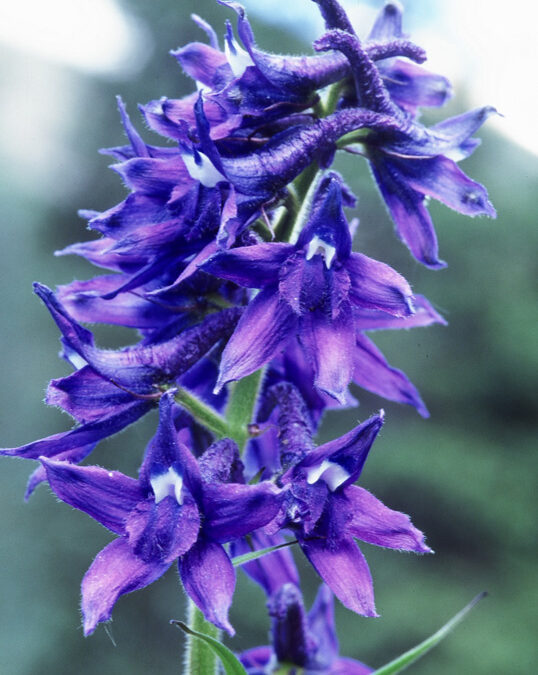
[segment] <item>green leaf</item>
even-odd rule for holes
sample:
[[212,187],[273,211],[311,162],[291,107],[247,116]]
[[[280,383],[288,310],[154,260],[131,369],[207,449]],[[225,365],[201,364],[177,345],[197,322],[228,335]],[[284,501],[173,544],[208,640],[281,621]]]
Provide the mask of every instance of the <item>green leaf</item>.
[[[232,651],[215,638],[191,629],[184,622],[172,619],[171,623],[177,626],[187,634],[195,638],[204,642],[220,660],[227,675],[247,675],[246,671]],[[193,673],[190,675],[196,675]]]
[[243,554],[232,558],[232,564],[235,566],[240,566],[246,563],[257,559],[267,555],[279,549],[287,547],[297,543],[297,540],[293,540],[288,542],[270,547],[265,548],[254,551],[250,553]]
[[374,671],[373,675],[393,675],[402,671],[420,658],[438,644],[442,640],[461,622],[470,611],[487,593],[483,592],[477,596],[465,607],[441,628],[435,633],[421,643],[382,667]]

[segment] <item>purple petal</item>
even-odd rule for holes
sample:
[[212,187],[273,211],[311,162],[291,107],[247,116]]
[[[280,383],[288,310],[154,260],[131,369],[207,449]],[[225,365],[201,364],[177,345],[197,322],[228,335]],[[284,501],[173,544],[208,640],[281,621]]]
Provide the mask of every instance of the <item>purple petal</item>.
[[398,2],[386,2],[384,7],[380,11],[368,36],[368,40],[375,40],[384,41],[403,36],[402,29],[402,9]]
[[407,246],[416,259],[431,268],[436,269],[444,268],[447,264],[438,259],[438,242],[431,218],[424,204],[424,196],[411,188],[396,166],[392,161],[377,154],[371,161],[372,172],[391,216],[395,224],[398,235]]
[[170,563],[188,551],[197,540],[201,522],[199,511],[192,497],[188,494],[184,494],[181,505],[172,497],[166,497],[156,505],[153,497],[139,503],[129,515],[125,528],[129,543],[135,555],[147,562],[162,563]]
[[351,282],[350,299],[356,306],[368,309],[378,309],[397,316],[407,316],[413,313],[412,298],[412,291],[407,281],[390,266],[358,253],[352,253],[346,264],[346,268],[349,273]]
[[66,377],[52,380],[48,386],[45,400],[48,405],[57,406],[71,415],[78,422],[85,424],[96,422],[128,410],[137,402],[132,395],[122,390],[96,373],[89,366],[85,366],[79,370]]
[[149,152],[146,145],[132,124],[128,115],[123,101],[119,95],[116,98],[123,126],[130,143],[135,154],[141,157],[149,157]]
[[116,324],[128,327],[144,329],[159,327],[170,317],[171,310],[163,306],[132,293],[121,294],[112,299],[106,300],[101,297],[117,289],[120,281],[118,275],[106,275],[86,281],[75,281],[57,288],[58,299],[75,320],[80,322]]
[[446,320],[438,313],[424,296],[418,295],[414,295],[414,314],[408,317],[396,317],[388,315],[384,312],[363,310],[355,310],[354,314],[355,318],[354,323],[357,331],[389,329],[405,329],[428,326],[437,323],[443,325],[447,325]]
[[242,247],[216,253],[201,266],[202,270],[221,278],[230,280],[242,286],[253,288],[260,288],[277,282],[281,266],[294,250],[290,244],[276,243],[263,243],[252,246]]
[[466,215],[472,216],[483,214],[495,217],[496,211],[488,199],[487,191],[483,186],[468,178],[458,167],[454,161],[442,156],[426,159],[401,160],[395,159],[395,163],[408,185],[416,191],[430,196],[442,202],[451,208]]
[[275,356],[284,348],[285,344],[295,333],[297,321],[294,314],[286,302],[281,300],[276,287],[266,287],[250,302],[225,348],[222,355],[219,379],[217,386],[217,391],[227,382],[240,379],[256,371]]
[[[294,472],[302,471],[306,469],[309,475],[309,483],[314,483],[320,480],[325,481],[333,493],[335,489],[341,489],[354,482],[359,478],[370,450],[384,422],[384,415],[382,410],[381,413],[372,417],[337,439],[328,442],[320,446],[311,452],[295,467]],[[318,474],[316,481],[313,480]],[[334,470],[334,475],[330,472]]]
[[372,578],[366,561],[358,547],[352,540],[343,538],[337,546],[330,546],[322,539],[309,539],[300,541],[301,548],[317,572],[346,608],[365,616],[377,616],[375,609]]
[[256,485],[248,485],[232,483],[224,484],[212,483],[205,486],[203,498],[205,519],[204,530],[208,537],[221,543],[228,542],[246,535],[264,526],[276,517],[282,502],[283,494],[273,483],[263,482]]
[[227,631],[229,635],[233,636],[235,632],[228,619],[228,612],[232,602],[232,598],[235,586],[235,573],[231,562],[223,547],[219,544],[201,539],[179,560],[179,570],[181,579],[187,593],[204,615],[206,619],[220,628]]
[[[344,199],[348,206],[354,206],[354,197],[346,186],[340,175],[331,170],[321,181],[313,198],[312,209],[312,214],[308,222],[303,229],[296,244],[296,249],[311,247],[313,239],[333,249],[337,260],[343,262],[349,258],[352,244],[350,230],[343,211]],[[327,267],[331,267],[331,262],[326,257],[325,262]],[[311,257],[309,248],[306,257]]]
[[403,372],[390,366],[379,349],[365,336],[358,334],[356,338],[356,349],[354,355],[354,366],[353,380],[360,386],[389,400],[414,406],[422,417],[428,417],[429,414],[417,390]]
[[400,106],[412,114],[415,114],[418,107],[439,107],[445,104],[452,94],[452,89],[449,81],[444,77],[430,72],[418,65],[397,59],[387,67],[382,68],[382,75],[388,91],[392,99]]
[[351,534],[365,542],[379,546],[402,550],[413,551],[417,553],[431,553],[432,551],[424,542],[424,535],[412,525],[409,516],[400,512],[391,510],[365,489],[352,485],[344,491],[344,496],[349,505],[349,511],[352,515],[352,519],[348,527]]
[[[88,445],[61,453],[55,456],[55,460],[67,461],[71,463],[77,464],[90,454],[95,447],[95,444]],[[47,480],[47,474],[45,466],[40,464],[30,476],[28,480],[24,497],[27,502],[35,490],[39,485]]]
[[125,521],[131,510],[146,497],[138,481],[116,471],[109,471],[101,467],[91,466],[80,467],[68,462],[56,461],[42,457],[41,462],[45,467],[50,487],[60,499],[74,507],[85,512],[109,529],[118,534],[123,534],[125,530]]
[[84,621],[84,636],[89,635],[94,631],[98,623],[110,619],[113,607],[117,599],[122,595],[145,587],[160,577],[168,568],[170,564],[147,563],[133,554],[125,539],[119,538],[107,545],[97,556],[85,575],[82,582],[82,601],[81,605]]
[[353,368],[353,355],[355,344],[352,313],[348,302],[344,302],[341,306],[337,317],[333,319],[328,318],[320,312],[313,312],[301,317],[300,339],[314,367],[315,377],[314,383],[317,388],[335,398],[341,403],[346,403],[346,390],[352,376]]
[[227,61],[225,54],[212,47],[202,43],[194,42],[172,52],[172,54],[179,62],[185,73],[197,81],[208,87],[215,88],[220,88],[233,78],[233,73]]
[[82,425],[71,430],[53,435],[16,448],[6,448],[0,450],[0,455],[16,456],[28,459],[37,459],[41,456],[54,457],[66,452],[78,449],[88,445],[93,445],[97,442],[116,433],[136,421],[152,408],[153,402],[135,399],[130,405],[124,407],[118,412],[114,411],[98,420]]
[[150,196],[168,198],[174,187],[179,184],[185,185],[185,191],[192,185],[193,181],[180,155],[165,159],[143,158],[134,158],[120,164],[113,165],[113,169],[120,174],[127,187],[134,191]]
[[317,648],[315,656],[315,664],[320,666],[331,667],[335,659],[338,655],[339,647],[336,631],[334,612],[334,604],[333,595],[328,586],[322,584],[319,589],[314,602],[308,614],[308,622],[310,630],[317,640]]
[[247,672],[257,675],[259,669],[259,675],[266,672],[265,667],[269,665],[273,656],[273,651],[271,647],[267,646],[259,646],[245,651],[240,654],[239,658],[243,666],[248,669]]

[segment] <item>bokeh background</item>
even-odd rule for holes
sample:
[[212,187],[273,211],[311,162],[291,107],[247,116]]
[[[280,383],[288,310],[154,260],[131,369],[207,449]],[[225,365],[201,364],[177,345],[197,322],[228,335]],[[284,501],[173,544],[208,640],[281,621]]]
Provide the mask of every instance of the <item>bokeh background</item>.
[[[388,420],[363,473],[362,484],[393,508],[407,512],[426,534],[436,556],[418,557],[363,545],[374,576],[379,619],[363,619],[337,606],[342,654],[379,666],[433,632],[482,589],[491,593],[449,639],[409,671],[418,674],[522,675],[538,671],[536,648],[535,505],[536,322],[536,203],[538,187],[538,146],[533,111],[532,54],[522,53],[533,23],[528,3],[408,1],[407,28],[430,52],[433,64],[453,77],[457,95],[442,113],[448,116],[479,104],[495,103],[507,116],[481,130],[484,145],[462,166],[469,175],[487,185],[499,219],[466,219],[433,202],[431,207],[448,270],[430,273],[414,262],[392,234],[392,227],[361,159],[345,155],[337,161],[359,197],[357,248],[396,267],[443,312],[451,325],[375,337],[392,364],[405,370],[419,388],[432,414],[425,422],[413,412],[358,391],[361,408],[327,416],[319,440],[336,436],[384,405]],[[113,95],[121,94],[135,120],[137,103],[164,96],[180,96],[192,89],[167,50],[203,36],[187,17],[194,11],[213,23],[220,35],[230,12],[210,0],[53,0],[43,3],[20,0],[0,7],[0,99],[2,331],[1,445],[10,447],[69,428],[70,419],[41,402],[48,380],[68,374],[68,367],[56,357],[59,347],[57,329],[30,290],[33,279],[52,285],[95,274],[83,260],[53,257],[53,251],[90,236],[75,211],[79,208],[105,209],[123,198],[125,191],[96,149],[124,142]],[[0,475],[0,673],[7,675],[93,675],[97,673],[178,673],[183,637],[167,622],[184,614],[185,599],[173,568],[154,586],[119,600],[111,626],[83,639],[78,608],[80,580],[94,556],[111,536],[88,517],[59,503],[43,485],[26,505],[22,497],[31,462],[3,458]],[[252,0],[246,3],[260,45],[271,51],[303,52],[321,28],[310,0]],[[232,615],[238,636],[227,644],[237,650],[268,641],[263,593],[241,575]],[[95,462],[132,473],[156,424],[153,416],[99,447]],[[350,2],[360,26],[371,21],[377,3]],[[99,331],[101,345],[133,341],[130,333]],[[318,584],[314,574],[303,564],[305,597],[311,602]]]

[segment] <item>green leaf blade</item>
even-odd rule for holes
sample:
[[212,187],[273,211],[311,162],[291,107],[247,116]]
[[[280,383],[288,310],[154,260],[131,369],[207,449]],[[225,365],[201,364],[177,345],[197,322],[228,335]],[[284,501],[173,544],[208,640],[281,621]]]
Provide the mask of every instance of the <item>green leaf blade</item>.
[[392,661],[373,672],[372,675],[394,675],[401,672],[416,661],[442,641],[467,615],[481,599],[485,597],[488,593],[484,592],[477,596],[465,607],[436,632],[418,645],[403,654]]

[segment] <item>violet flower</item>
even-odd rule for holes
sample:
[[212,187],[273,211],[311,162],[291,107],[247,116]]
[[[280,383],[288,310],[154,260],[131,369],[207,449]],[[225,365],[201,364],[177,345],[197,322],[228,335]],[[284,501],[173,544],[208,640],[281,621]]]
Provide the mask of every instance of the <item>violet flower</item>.
[[269,672],[294,673],[298,667],[304,675],[366,675],[374,670],[358,661],[341,657],[338,655],[339,648],[334,619],[334,608],[333,595],[327,586],[321,585],[309,614],[305,613],[302,597],[298,587],[290,582],[279,588],[268,600],[268,609],[272,624],[271,629],[272,645],[252,648],[240,654],[240,660],[247,671],[248,675],[265,675]]
[[489,106],[446,120],[428,129],[410,118],[391,100],[378,71],[356,36],[341,30],[331,30],[314,43],[315,48],[321,50],[336,49],[345,54],[349,61],[354,76],[356,99],[359,106],[391,117],[400,124],[394,132],[389,129],[374,131],[361,140],[378,186],[397,229],[398,234],[419,261],[432,268],[444,267],[445,263],[438,258],[438,244],[432,222],[425,205],[426,196],[434,197],[460,213],[472,216],[483,214],[495,217],[496,213],[483,186],[469,179],[457,166],[455,161],[469,156],[479,143],[470,137],[495,110]]
[[411,290],[407,282],[389,266],[358,253],[352,253],[349,227],[344,215],[341,178],[331,171],[321,183],[314,200],[311,218],[301,233],[296,244],[269,243],[237,248],[215,254],[202,266],[203,270],[241,285],[261,289],[248,306],[223,353],[217,390],[227,382],[241,378],[255,371],[278,354],[296,334],[314,366],[316,387],[343,402],[347,386],[352,378],[354,366],[355,334],[353,307],[380,310],[402,318],[412,314]]
[[[188,448],[179,442],[174,424],[172,395],[168,393],[161,398],[159,428],[149,446],[137,481],[120,473],[93,466],[81,467],[65,462],[41,458],[51,488],[59,498],[74,507],[87,513],[118,536],[97,555],[82,582],[82,609],[85,635],[92,633],[99,622],[109,620],[115,602],[121,595],[147,586],[158,578],[178,559],[180,575],[186,592],[209,620],[233,635],[234,631],[227,618],[235,584],[235,571],[222,544],[247,534],[274,518],[281,502],[278,490],[271,483],[260,483],[255,486],[223,481],[222,457],[209,454],[203,471]],[[230,476],[234,458],[228,458],[226,477]]]
[[[285,505],[277,518],[265,530],[270,533],[289,528],[297,538],[302,550],[320,576],[347,608],[366,616],[377,616],[375,609],[372,578],[366,561],[354,539],[384,547],[421,553],[432,552],[424,542],[424,535],[414,527],[407,515],[390,509],[365,489],[354,485],[360,476],[371,447],[383,423],[383,413],[372,417],[341,437],[312,450],[299,444],[286,446],[286,456],[291,464],[277,483],[288,490]],[[290,462],[293,452],[296,458]]]

